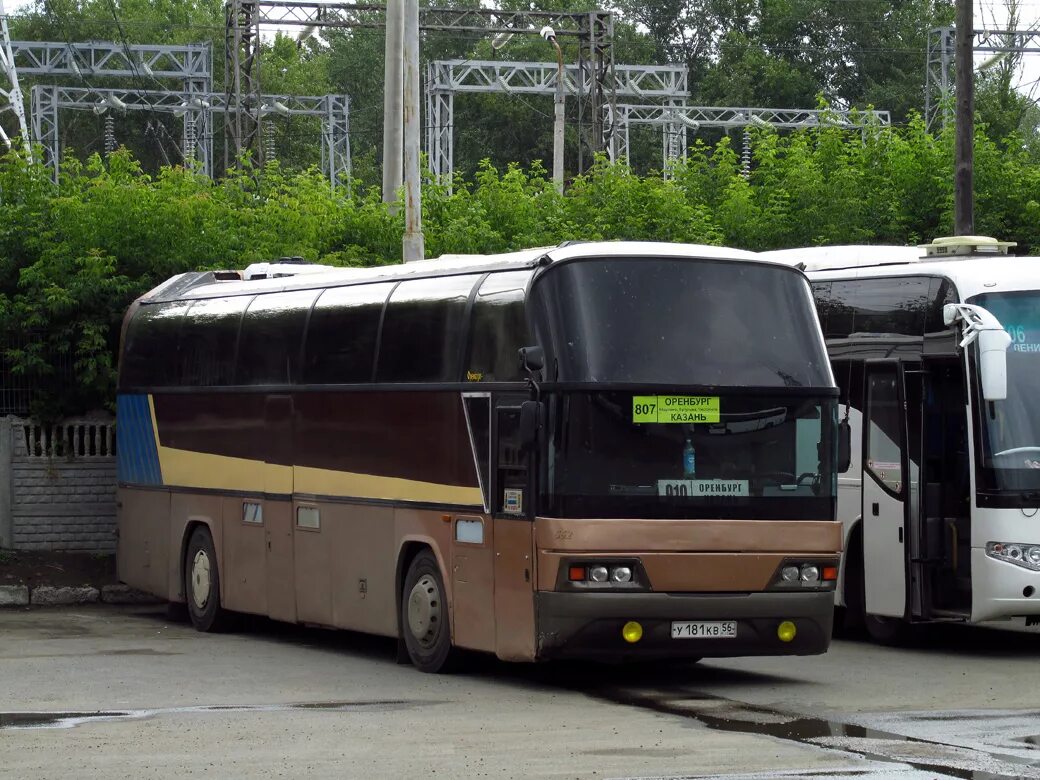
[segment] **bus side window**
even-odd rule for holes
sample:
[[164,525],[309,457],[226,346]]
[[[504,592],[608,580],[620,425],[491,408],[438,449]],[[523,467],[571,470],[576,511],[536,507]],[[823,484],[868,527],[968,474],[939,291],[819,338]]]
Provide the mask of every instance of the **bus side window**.
[[524,304],[525,286],[531,275],[526,271],[491,274],[481,286],[474,302],[470,332],[470,347],[468,357],[464,366],[464,376],[467,381],[522,381],[524,377],[519,366],[518,349],[533,343],[528,333]]
[[866,468],[883,484],[895,493],[902,491],[901,412],[898,401],[897,373],[885,371],[872,373],[868,378],[867,399],[869,415]]
[[238,296],[221,298],[197,300],[191,307],[181,328],[178,346],[178,372],[179,384],[186,386],[207,386],[230,385],[234,380],[235,359],[240,325],[243,313],[253,296]]
[[317,290],[257,295],[244,314],[239,342],[235,383],[242,385],[284,385],[298,380],[299,369],[298,362],[307,312],[317,295]]
[[341,384],[366,383],[371,381],[378,329],[386,299],[393,287],[394,283],[380,283],[331,288],[322,293],[313,307],[307,327],[301,380],[306,384]]
[[392,293],[383,321],[377,359],[376,382],[444,382],[459,381],[459,349],[469,296],[479,276],[471,275],[405,280]]
[[158,304],[142,305],[128,326],[120,376],[121,390],[176,385],[178,381],[178,336],[187,311],[194,301],[174,301]]
[[520,410],[517,406],[497,409],[496,483],[495,512],[501,514],[511,516],[527,516],[530,498],[529,491],[528,459],[521,446],[520,435]]

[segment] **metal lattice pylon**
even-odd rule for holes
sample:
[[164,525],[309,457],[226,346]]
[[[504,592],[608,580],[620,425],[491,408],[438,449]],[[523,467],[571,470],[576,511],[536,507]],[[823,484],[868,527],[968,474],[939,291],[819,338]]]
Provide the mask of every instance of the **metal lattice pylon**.
[[663,166],[666,177],[671,164],[685,158],[687,131],[707,127],[742,130],[752,125],[791,129],[799,129],[829,126],[865,130],[876,125],[889,125],[891,120],[889,111],[865,111],[826,109],[783,109],[752,107],[724,107],[690,106],[674,102],[668,105],[650,104],[616,104],[615,113],[608,120],[617,125],[615,158],[629,158],[630,126],[638,124],[661,126],[665,132],[663,147]]
[[349,134],[349,98],[345,95],[327,95],[324,99],[325,116],[322,128],[321,160],[323,169],[329,177],[333,189],[345,184],[350,194],[352,167]]
[[[431,170],[441,181],[450,185],[454,170],[454,97],[456,93],[489,93],[554,96],[558,63],[548,62],[458,60],[435,60],[427,65],[426,92],[426,149]],[[666,104],[682,104],[688,96],[688,69],[683,65],[611,65],[607,86],[615,102],[618,97],[644,101],[659,100]],[[564,66],[564,87],[567,94],[576,98],[593,92],[593,84],[602,79],[580,63]],[[606,148],[612,159],[616,158],[618,129],[610,119],[612,102],[600,105],[599,111],[606,119],[599,124],[608,139]]]
[[[924,91],[925,97],[925,119],[928,130],[934,130],[937,120],[943,128],[952,121],[955,90],[955,80],[953,76],[955,27],[947,26],[930,30],[928,36]],[[972,53],[1005,54],[1020,54],[1024,55],[1040,53],[1040,29],[1021,30],[973,29],[972,34]]]
[[[200,96],[212,93],[212,46],[208,43],[174,45],[160,44],[128,44],[106,41],[75,42],[11,41],[11,49],[18,72],[27,75],[142,79],[179,81],[190,105],[197,109],[186,112],[181,150],[192,150],[185,160],[192,159],[202,171],[212,175],[212,138],[208,126],[210,119],[198,115],[203,106]],[[55,146],[56,118],[49,118],[53,112],[48,95],[42,94],[32,99],[41,104],[32,111],[32,138],[44,146],[46,155],[50,155]],[[44,162],[56,168],[56,159],[46,156]]]
[[[8,85],[6,89],[0,84],[0,114],[7,110],[14,111],[20,134],[27,155],[31,155],[31,144],[25,115],[23,94],[20,88],[18,70],[16,65],[8,23],[2,0],[0,0],[0,75],[4,76]],[[8,135],[0,125],[0,139],[9,149],[11,145]]]
[[[230,114],[224,93],[200,93],[185,91],[141,90],[105,88],[81,88],[50,85],[35,85],[32,91],[32,120],[35,136],[44,148],[45,162],[52,170],[53,178],[57,181],[60,154],[59,109],[87,110],[99,113],[111,110],[139,111],[171,114],[183,118],[185,146],[182,151],[185,160],[196,159],[201,172],[212,176],[213,118],[215,114]],[[307,96],[261,95],[261,113],[289,116],[313,116],[322,119],[322,167],[333,187],[340,185],[351,169],[349,138],[349,99],[343,95]]]
[[[239,154],[258,148],[260,114],[259,96],[259,52],[260,26],[295,26],[301,28],[372,28],[385,26],[385,5],[283,0],[226,0],[226,60],[225,81],[228,92],[227,103],[230,109],[228,126],[229,146]],[[603,106],[615,104],[613,46],[613,18],[611,12],[597,11],[579,13],[543,11],[505,10],[478,8],[420,8],[420,29],[487,34],[537,34],[544,25],[553,27],[557,37],[576,37],[580,46],[578,67],[588,78],[588,86],[578,90],[579,116],[589,124],[583,135],[585,144],[592,151],[607,150],[613,128],[603,121]],[[428,99],[426,109],[444,111],[446,107],[443,100],[434,108]]]
[[929,30],[927,40],[927,48],[924,110],[926,129],[931,130],[939,123],[944,128],[952,118],[954,85],[951,76],[954,57],[954,28],[949,26]]

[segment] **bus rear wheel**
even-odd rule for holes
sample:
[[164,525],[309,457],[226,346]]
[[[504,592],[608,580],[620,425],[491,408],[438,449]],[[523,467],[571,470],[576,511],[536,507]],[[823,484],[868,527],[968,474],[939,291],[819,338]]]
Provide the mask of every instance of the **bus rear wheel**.
[[226,629],[230,622],[230,615],[220,605],[220,585],[216,554],[211,534],[205,526],[197,526],[191,535],[186,553],[184,577],[187,608],[192,624],[197,630],[205,632],[214,632]]
[[402,592],[401,615],[401,629],[408,655],[413,665],[422,672],[434,673],[449,671],[455,659],[451,641],[448,611],[443,582],[436,559],[430,550],[423,550],[412,561],[406,575]]

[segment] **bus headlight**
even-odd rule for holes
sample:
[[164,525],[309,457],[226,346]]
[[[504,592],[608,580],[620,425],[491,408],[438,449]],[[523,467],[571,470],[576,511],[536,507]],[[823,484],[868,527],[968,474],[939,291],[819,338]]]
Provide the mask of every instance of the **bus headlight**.
[[626,583],[631,581],[632,577],[632,571],[630,567],[626,566],[616,566],[611,569],[610,577],[613,582],[620,583]]
[[644,568],[638,559],[591,559],[563,561],[557,581],[557,590],[648,590],[648,582]]
[[1035,571],[1040,571],[1040,545],[1019,543],[1001,542],[988,542],[986,546],[986,554],[992,558],[1017,565]]
[[807,560],[787,559],[782,562],[771,582],[770,589],[780,590],[799,589],[824,590],[831,590],[835,587],[838,573],[837,562],[833,560]]

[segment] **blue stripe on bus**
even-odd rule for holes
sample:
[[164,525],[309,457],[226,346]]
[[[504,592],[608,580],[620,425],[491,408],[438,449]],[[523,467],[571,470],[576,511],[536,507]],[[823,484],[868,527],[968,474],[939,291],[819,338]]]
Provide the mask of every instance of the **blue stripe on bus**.
[[117,396],[117,474],[120,482],[135,484],[158,485],[162,484],[161,473],[147,394],[125,394]]

